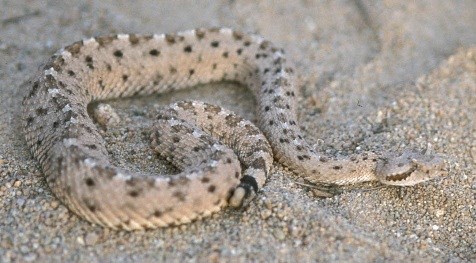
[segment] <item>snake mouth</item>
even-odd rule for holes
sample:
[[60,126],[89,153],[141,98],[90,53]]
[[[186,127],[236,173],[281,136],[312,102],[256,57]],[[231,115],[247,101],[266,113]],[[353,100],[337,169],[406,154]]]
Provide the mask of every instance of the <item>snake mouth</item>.
[[417,169],[416,166],[413,166],[411,169],[406,172],[394,175],[390,175],[384,178],[388,181],[397,182],[402,181],[406,179],[412,175],[416,170]]

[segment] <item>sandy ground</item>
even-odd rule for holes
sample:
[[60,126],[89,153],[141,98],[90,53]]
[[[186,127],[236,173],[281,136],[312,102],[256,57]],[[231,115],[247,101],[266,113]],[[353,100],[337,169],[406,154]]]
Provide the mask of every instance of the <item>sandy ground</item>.
[[[53,262],[62,261],[96,262],[167,261],[320,261],[393,262],[408,261],[463,262],[476,261],[476,15],[476,1],[427,0],[423,1],[376,0],[332,1],[230,1],[188,1],[127,1],[123,0],[85,1],[64,1],[2,0],[0,13],[0,262],[23,261]],[[259,33],[283,47],[295,63],[301,79],[299,100],[301,124],[309,141],[316,143],[317,148],[330,154],[347,154],[364,150],[399,151],[408,148],[444,153],[448,159],[450,170],[449,177],[408,188],[381,187],[377,184],[366,184],[345,188],[340,195],[325,199],[315,197],[314,189],[303,185],[301,179],[277,165],[270,179],[256,200],[244,211],[226,209],[209,218],[185,226],[142,232],[117,232],[92,225],[69,212],[50,192],[39,168],[26,147],[18,120],[21,100],[26,91],[21,85],[57,49],[76,40],[95,35],[120,32],[159,33],[194,28],[200,26],[226,26]],[[178,99],[193,98],[219,103],[253,120],[253,99],[246,89],[234,84],[213,84],[178,93],[144,99],[123,100],[113,103],[123,120],[122,126],[105,133],[111,154],[117,165],[130,169],[149,169],[164,173],[171,168],[153,157],[143,133],[151,122],[152,112],[156,107]]]

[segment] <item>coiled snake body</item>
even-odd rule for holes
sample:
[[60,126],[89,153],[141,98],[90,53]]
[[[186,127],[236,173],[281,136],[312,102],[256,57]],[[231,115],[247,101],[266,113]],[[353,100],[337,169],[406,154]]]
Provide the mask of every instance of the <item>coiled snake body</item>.
[[[48,185],[57,197],[74,212],[89,221],[113,228],[127,230],[159,227],[186,223],[216,211],[228,203],[236,207],[249,200],[264,184],[274,158],[311,182],[338,185],[374,180],[393,185],[411,185],[445,174],[444,164],[440,157],[407,152],[400,156],[390,157],[370,152],[345,158],[334,158],[321,155],[311,148],[300,132],[296,115],[296,90],[294,69],[287,62],[283,51],[259,36],[223,28],[193,30],[172,34],[150,35],[120,35],[92,38],[77,42],[58,51],[41,69],[24,101],[23,122],[26,142],[45,173]],[[182,170],[180,174],[172,176],[136,174],[118,169],[110,163],[103,140],[87,110],[89,103],[108,99],[162,93],[196,85],[224,80],[237,81],[247,86],[255,95],[257,103],[258,127],[231,112],[217,106],[195,101],[178,102],[158,114],[152,134],[152,148]]]

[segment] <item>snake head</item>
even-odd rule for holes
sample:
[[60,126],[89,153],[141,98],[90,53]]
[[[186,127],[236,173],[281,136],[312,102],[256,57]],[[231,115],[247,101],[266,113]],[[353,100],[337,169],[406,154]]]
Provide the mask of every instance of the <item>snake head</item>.
[[426,155],[418,152],[410,151],[405,151],[401,156],[388,156],[383,158],[377,163],[376,172],[377,177],[383,184],[401,186],[409,186],[436,178],[446,176],[448,172],[446,168],[445,162],[442,156],[434,155]]

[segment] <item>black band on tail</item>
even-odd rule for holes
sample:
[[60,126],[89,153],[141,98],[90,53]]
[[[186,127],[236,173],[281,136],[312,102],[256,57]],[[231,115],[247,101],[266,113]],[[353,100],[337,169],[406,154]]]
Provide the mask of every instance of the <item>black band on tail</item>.
[[[251,176],[247,175],[246,175],[242,177],[240,181],[241,181],[240,187],[241,186],[251,186],[256,194],[258,191],[258,185],[255,178]],[[245,189],[248,187],[244,187]]]

